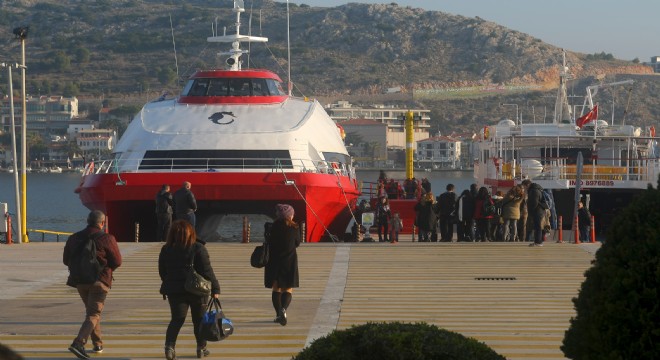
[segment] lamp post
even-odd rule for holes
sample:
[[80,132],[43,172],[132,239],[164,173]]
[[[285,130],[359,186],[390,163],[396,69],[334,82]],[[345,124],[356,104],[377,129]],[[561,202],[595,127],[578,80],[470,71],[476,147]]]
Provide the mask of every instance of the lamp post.
[[[14,108],[13,87],[12,70],[11,72],[12,64],[1,63],[0,66],[8,68],[8,82],[10,106],[11,129],[12,149],[12,156],[15,190],[15,196],[16,214],[18,219],[21,219],[21,213],[22,215],[19,191],[18,170],[18,163],[16,141],[15,113]],[[22,234],[22,226],[21,221],[17,221],[16,224],[18,234]],[[19,64],[14,64],[13,67],[19,67]]]
[[26,212],[27,203],[26,198],[27,185],[26,176],[26,160],[27,148],[26,143],[27,139],[26,135],[27,131],[26,93],[26,76],[25,53],[25,41],[28,35],[29,30],[29,26],[24,26],[12,29],[14,34],[21,44],[21,66],[22,86],[21,93],[22,101],[21,152],[22,150],[21,159],[21,211],[21,242],[29,242],[27,231],[26,218],[27,220]]
[[516,116],[515,120],[516,124],[519,124],[520,118],[519,120],[518,113],[518,105],[516,104],[500,104],[500,106],[515,106],[516,112]]

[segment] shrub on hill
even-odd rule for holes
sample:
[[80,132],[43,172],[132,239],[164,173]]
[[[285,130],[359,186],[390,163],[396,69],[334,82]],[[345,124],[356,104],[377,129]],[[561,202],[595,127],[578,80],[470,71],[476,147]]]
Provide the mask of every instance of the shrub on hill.
[[497,353],[486,345],[474,339],[465,337],[463,335],[423,323],[412,324],[408,323],[394,322],[390,323],[369,323],[344,330],[335,331],[324,337],[317,339],[308,347],[302,350],[294,359],[299,360],[322,360],[327,359],[358,360],[387,360],[391,359],[404,360],[446,359],[461,360],[505,360],[505,358]]
[[577,360],[592,359],[604,360],[613,359],[660,359],[660,190],[654,189],[649,185],[649,189],[639,196],[615,219],[606,236],[606,240],[596,254],[593,265],[585,274],[586,278],[582,285],[577,297],[573,299],[576,314],[566,332],[561,349],[566,357]]

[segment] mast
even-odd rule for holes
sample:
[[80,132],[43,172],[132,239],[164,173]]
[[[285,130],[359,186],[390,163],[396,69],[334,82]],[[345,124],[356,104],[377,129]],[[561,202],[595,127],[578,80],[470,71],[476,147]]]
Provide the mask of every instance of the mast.
[[232,48],[228,51],[219,53],[218,55],[229,55],[226,61],[227,67],[228,70],[237,71],[241,70],[242,66],[240,58],[242,54],[246,54],[250,51],[240,49],[240,42],[267,42],[269,38],[247,35],[240,35],[240,14],[245,11],[243,0],[234,0],[234,6],[233,10],[236,14],[236,21],[235,23],[236,31],[234,35],[211,36],[207,38],[207,42],[213,42],[232,43]]

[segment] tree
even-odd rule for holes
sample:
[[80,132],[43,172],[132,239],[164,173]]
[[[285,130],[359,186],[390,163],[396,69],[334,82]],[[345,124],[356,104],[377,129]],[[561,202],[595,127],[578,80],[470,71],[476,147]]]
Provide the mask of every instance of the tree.
[[597,359],[601,360],[618,359],[660,359],[660,190],[654,189],[649,185],[648,189],[629,204],[613,222],[606,236],[606,240],[596,254],[592,266],[585,274],[585,279],[577,297],[573,299],[577,315],[571,319],[569,328],[566,332],[561,349],[566,357],[578,360]]
[[474,339],[424,323],[413,324],[396,322],[390,323],[369,323],[338,331],[336,330],[325,336],[316,340],[308,347],[302,350],[294,359],[299,360],[324,360],[328,359],[357,360],[376,360],[387,359],[410,360],[442,359],[465,360],[505,360],[504,356],[500,355],[486,345]]

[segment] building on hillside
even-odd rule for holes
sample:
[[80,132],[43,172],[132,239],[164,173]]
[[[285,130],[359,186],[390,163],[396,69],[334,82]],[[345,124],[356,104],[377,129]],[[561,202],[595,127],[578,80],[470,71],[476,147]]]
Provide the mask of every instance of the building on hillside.
[[92,158],[96,159],[100,159],[102,155],[106,154],[112,151],[116,144],[116,133],[110,129],[92,129],[90,130],[80,130],[76,139],[77,146],[82,150],[84,158],[90,159]]
[[69,139],[76,139],[81,131],[88,130],[94,130],[95,127],[92,121],[86,120],[79,120],[81,121],[72,120],[69,125],[67,132]]
[[346,137],[347,147],[357,164],[364,166],[375,166],[379,162],[383,162],[387,160],[387,126],[381,122],[369,119],[359,118],[342,121],[338,123],[344,130]]
[[[386,142],[387,149],[405,149],[406,144],[405,123],[404,118],[409,109],[405,109],[383,105],[376,105],[368,107],[363,107],[355,106],[346,101],[340,101],[326,106],[326,110],[332,119],[339,123],[346,120],[359,118],[373,120],[387,125]],[[429,137],[430,121],[430,110],[416,109],[410,109],[416,117],[421,117],[421,120],[414,122],[413,146],[415,146],[415,142]]]
[[461,169],[461,141],[447,136],[435,136],[417,142],[416,159],[416,165],[420,168],[437,170],[438,169]]
[[[45,137],[53,134],[57,135],[61,135],[65,134],[69,126],[69,122],[73,119],[78,117],[78,99],[74,97],[67,98],[62,96],[40,96],[26,98],[26,117],[27,131],[40,134]],[[9,97],[5,96],[2,100],[0,111],[0,123],[4,131],[10,131],[11,124],[10,103]],[[14,97],[14,120],[18,130],[22,125],[22,99]]]

